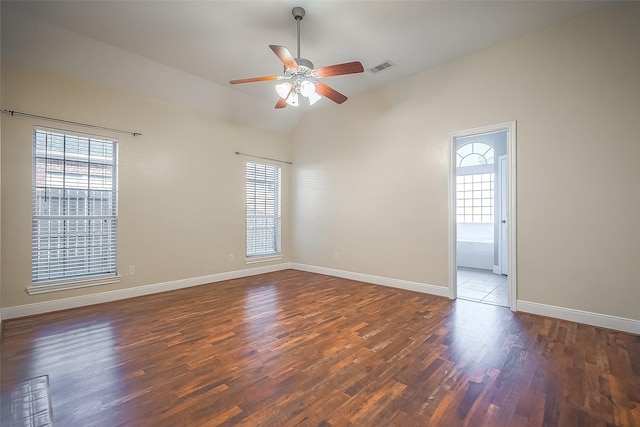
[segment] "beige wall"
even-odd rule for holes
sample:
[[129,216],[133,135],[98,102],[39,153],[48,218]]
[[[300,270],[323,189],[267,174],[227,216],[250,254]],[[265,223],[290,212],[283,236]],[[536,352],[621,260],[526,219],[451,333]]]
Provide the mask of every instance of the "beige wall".
[[[118,266],[122,279],[119,284],[29,296],[24,290],[31,284],[31,205],[32,131],[35,124],[84,132],[89,129],[20,117],[3,117],[2,129],[2,305],[8,307],[99,292],[196,277],[266,265],[271,263],[245,265],[245,243],[244,158],[233,154],[237,151],[277,158],[290,159],[290,141],[288,135],[267,131],[258,131],[191,111],[70,78],[56,75],[4,61],[2,106],[14,110],[141,132],[143,136],[137,137],[98,131],[92,133],[119,137],[119,199]],[[287,209],[283,210],[283,261],[290,261],[289,216]],[[286,165],[283,169],[283,205],[289,206],[290,170]],[[129,265],[137,267],[135,276],[126,276]],[[231,253],[235,255],[234,262],[228,261]]]
[[[0,113],[0,226],[2,222],[1,211],[2,213],[2,197],[1,184],[2,168],[1,164],[2,138],[1,134],[2,132],[2,124],[3,120],[2,113]],[[2,23],[1,14],[1,6],[0,8],[0,101],[2,98],[2,52],[1,21]],[[0,245],[0,309],[3,305],[2,304],[2,261],[1,243]],[[2,330],[2,310],[0,310],[0,331]],[[0,228],[0,242],[2,241],[1,236],[1,225]],[[0,333],[0,340],[2,334]]]
[[[294,135],[293,251],[295,262],[444,286],[448,284],[448,133],[517,119],[518,300],[640,320],[640,276],[636,267],[640,258],[640,142],[640,3],[629,3],[596,12],[458,60],[362,96],[352,97],[344,106],[324,108],[306,116]],[[420,56],[420,46],[412,46]]]
[[[232,155],[237,150],[278,158],[294,157],[294,167],[283,167],[285,208],[283,230],[284,260],[447,287],[448,147],[450,132],[513,120],[518,121],[518,300],[528,301],[640,320],[640,280],[635,267],[640,256],[640,201],[637,186],[640,181],[640,122],[640,3],[630,3],[599,11],[458,60],[350,100],[341,106],[327,105],[308,114],[292,136],[247,127],[143,97],[4,61],[2,65],[2,107],[139,131],[143,137],[116,135],[120,140],[119,269],[124,278],[116,285],[30,296],[24,290],[30,284],[31,134],[34,124],[88,131],[84,129],[4,115],[2,119],[1,172],[2,263],[1,282],[2,307],[6,307],[244,269],[244,159]],[[126,276],[128,265],[136,265],[136,276]],[[235,262],[228,262],[228,253],[235,253]],[[409,47],[421,54],[419,45]]]

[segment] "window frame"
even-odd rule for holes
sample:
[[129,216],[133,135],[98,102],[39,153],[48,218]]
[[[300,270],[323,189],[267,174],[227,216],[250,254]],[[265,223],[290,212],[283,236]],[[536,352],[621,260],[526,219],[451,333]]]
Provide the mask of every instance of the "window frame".
[[[66,129],[58,129],[35,125],[32,131],[32,209],[31,284],[27,289],[29,295],[119,282],[117,263],[118,238],[118,154],[119,142],[116,138],[89,134]],[[50,239],[55,232],[49,231],[56,226],[62,231],[62,236],[55,246],[41,247],[42,237]],[[44,265],[48,256],[47,251],[63,250],[62,261],[54,263],[54,267]],[[53,203],[46,203],[46,194],[57,194],[59,206],[56,213]],[[101,154],[92,150],[91,143],[104,145]],[[59,175],[63,181],[51,183],[47,180],[54,175]],[[62,172],[56,171],[50,173],[49,167],[55,164],[62,168]],[[52,148],[55,137],[57,145],[62,141],[62,151]],[[84,261],[83,267],[78,269],[73,265],[73,261]],[[95,238],[99,241],[97,256],[94,251]],[[57,267],[61,272],[56,274],[46,270]],[[73,144],[78,144],[74,159]],[[44,153],[41,146],[43,136],[45,140]],[[76,252],[74,256],[68,256],[68,250]],[[41,202],[43,189],[45,194],[45,201]],[[95,161],[101,157],[104,161]]]
[[[282,258],[282,168],[276,164],[251,161],[245,161],[245,260],[246,264],[274,260]],[[263,228],[267,228],[267,235],[271,229],[272,238],[264,239],[260,246],[256,242],[255,226],[258,219],[264,220],[266,224]],[[259,190],[256,181],[260,179],[264,181],[264,188]],[[256,214],[257,204],[265,211],[261,215]],[[260,251],[255,246],[269,247],[273,249]],[[257,168],[263,168],[263,173],[257,176]],[[273,197],[269,197],[268,193],[272,193]],[[257,196],[263,196],[260,200]],[[270,219],[274,222],[269,224]],[[270,177],[275,178],[270,181]]]

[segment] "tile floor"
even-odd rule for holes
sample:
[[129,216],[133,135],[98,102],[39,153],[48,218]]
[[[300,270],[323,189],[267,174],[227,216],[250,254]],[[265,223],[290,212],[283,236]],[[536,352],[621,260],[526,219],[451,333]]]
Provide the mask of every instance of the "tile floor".
[[507,276],[495,274],[489,270],[464,267],[457,267],[457,296],[462,299],[503,306],[508,306],[508,299]]

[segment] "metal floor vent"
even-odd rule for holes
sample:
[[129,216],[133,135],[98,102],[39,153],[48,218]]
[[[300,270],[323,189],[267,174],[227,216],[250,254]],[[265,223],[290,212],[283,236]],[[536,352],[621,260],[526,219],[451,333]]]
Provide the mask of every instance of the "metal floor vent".
[[388,60],[374,67],[369,69],[369,71],[373,73],[377,73],[384,70],[394,66],[395,64]]

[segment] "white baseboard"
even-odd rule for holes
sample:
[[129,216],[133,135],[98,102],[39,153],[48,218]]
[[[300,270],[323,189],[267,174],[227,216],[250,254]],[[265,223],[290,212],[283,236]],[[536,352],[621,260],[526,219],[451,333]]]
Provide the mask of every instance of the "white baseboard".
[[39,314],[73,308],[130,298],[200,285],[238,278],[245,277],[292,268],[290,262],[272,265],[233,271],[154,284],[139,286],[125,289],[110,291],[43,302],[4,308],[0,311],[2,320]]
[[637,334],[640,334],[640,320],[631,319],[590,312],[554,306],[532,302],[517,300],[517,311],[519,311],[570,321],[616,330]]
[[[449,297],[449,288],[445,287],[342,270],[296,263],[287,262],[273,265],[233,271],[142,286],[50,301],[3,308],[0,312],[0,319],[4,320],[119,300],[222,281],[288,269],[294,269],[349,279],[445,297]],[[631,319],[525,301],[517,300],[517,311],[570,321],[632,333],[640,335],[640,320]]]
[[398,288],[413,291],[445,297],[449,297],[449,291],[448,287],[439,286],[403,280],[348,271],[296,263],[291,263],[291,268],[298,270],[322,274],[354,280],[385,286]]

